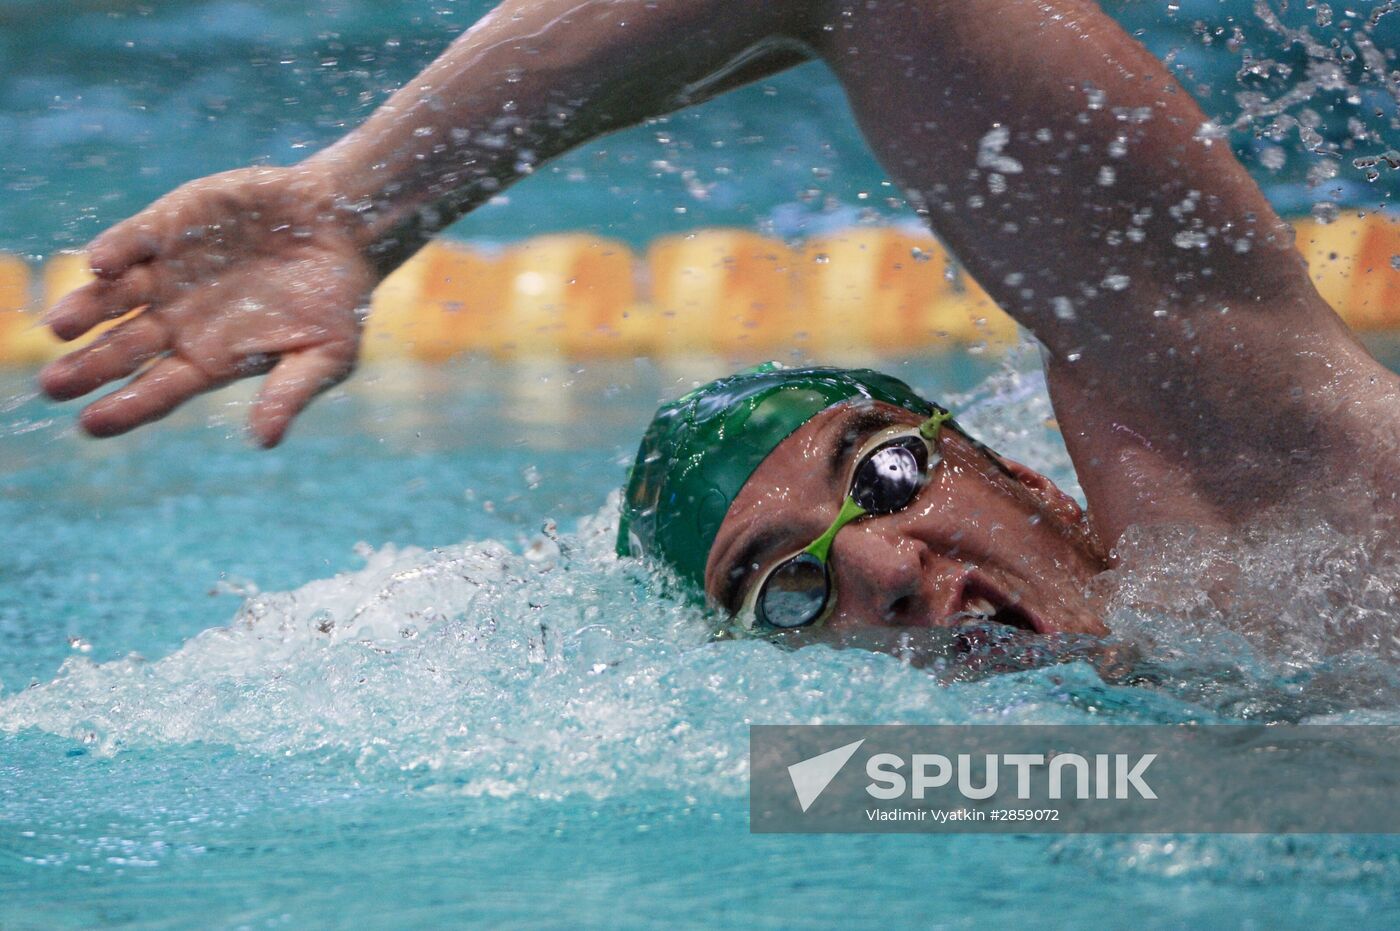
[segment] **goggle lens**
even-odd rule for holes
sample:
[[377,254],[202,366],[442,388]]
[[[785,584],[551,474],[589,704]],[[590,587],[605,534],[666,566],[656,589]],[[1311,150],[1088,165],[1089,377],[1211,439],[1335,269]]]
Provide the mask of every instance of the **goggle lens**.
[[792,629],[808,625],[817,620],[823,612],[830,593],[830,580],[825,563],[810,553],[802,553],[782,563],[769,574],[758,597],[755,607],[758,620],[778,629]]
[[929,450],[925,441],[916,437],[902,437],[875,449],[862,460],[854,476],[850,493],[852,499],[868,513],[882,515],[893,513],[907,506],[923,486],[929,467]]

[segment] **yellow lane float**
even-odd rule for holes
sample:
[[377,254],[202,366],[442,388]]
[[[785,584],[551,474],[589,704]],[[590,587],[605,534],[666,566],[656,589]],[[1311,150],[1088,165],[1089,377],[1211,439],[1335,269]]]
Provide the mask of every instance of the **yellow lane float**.
[[[746,230],[709,229],[658,239],[642,259],[621,242],[583,233],[542,236],[499,250],[444,241],[431,244],[384,281],[374,294],[364,344],[364,358],[441,361],[465,354],[517,359],[589,359],[639,356],[722,356],[736,361],[788,356],[794,348],[809,357],[840,361],[951,346],[1001,345],[1016,339],[1016,326],[930,235],[895,228],[863,227],[811,238],[799,248]],[[1359,330],[1400,329],[1400,222],[1354,212],[1324,225],[1309,218],[1294,222],[1298,243],[1317,288],[1348,323]],[[71,350],[38,324],[39,312],[92,278],[82,255],[64,254],[49,259],[38,276],[18,257],[0,255],[0,364],[33,366]]]

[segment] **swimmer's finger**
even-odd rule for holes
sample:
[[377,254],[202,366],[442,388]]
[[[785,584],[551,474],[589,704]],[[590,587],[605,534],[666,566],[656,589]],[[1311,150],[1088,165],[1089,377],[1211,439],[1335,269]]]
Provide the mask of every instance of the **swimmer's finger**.
[[148,214],[152,208],[147,211],[115,225],[97,236],[88,246],[89,263],[93,271],[99,278],[110,279],[121,275],[133,267],[156,257],[159,253],[160,239]]
[[152,313],[142,313],[119,324],[101,335],[91,344],[47,365],[39,374],[41,388],[54,400],[68,400],[85,394],[109,382],[131,375],[143,365],[169,348],[169,335],[165,327]]
[[153,298],[154,283],[150,268],[136,266],[117,279],[98,279],[74,291],[55,304],[44,316],[43,320],[60,339],[67,340],[75,339],[103,321],[122,316],[137,307],[150,303]]
[[281,441],[292,421],[318,394],[343,380],[352,371],[354,360],[354,346],[335,344],[316,347],[284,356],[267,376],[249,419],[249,429],[259,444],[266,448],[274,447]]
[[81,412],[80,421],[84,430],[96,437],[114,436],[163,417],[190,398],[216,386],[210,377],[188,362],[174,355],[160,360],[129,384],[90,405]]

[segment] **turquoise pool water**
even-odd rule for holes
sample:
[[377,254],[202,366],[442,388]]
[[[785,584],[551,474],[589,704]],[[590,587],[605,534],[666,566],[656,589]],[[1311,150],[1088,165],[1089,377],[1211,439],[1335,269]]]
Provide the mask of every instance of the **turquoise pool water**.
[[[0,927],[276,927],[504,925],[825,927],[1075,925],[1282,927],[1394,924],[1400,881],[1400,841],[1382,837],[767,837],[748,834],[746,760],[748,723],[1317,721],[1394,722],[1400,712],[1396,665],[1375,647],[1330,657],[1301,646],[1261,652],[1185,602],[1157,615],[1118,609],[1115,625],[1144,646],[1152,676],[1110,685],[1082,662],[951,684],[882,655],[815,648],[789,653],[763,643],[707,644],[703,617],[668,598],[657,581],[610,556],[614,490],[651,406],[709,371],[636,364],[568,369],[464,364],[442,369],[375,367],[316,407],[283,449],[258,454],[237,438],[243,400],[208,397],[163,427],[102,444],[75,437],[68,412],[24,396],[26,382],[6,376],[0,514],[8,540],[0,582]],[[1001,372],[990,359],[955,357],[889,368],[953,402],[976,432],[1074,488],[1038,378]],[[1277,623],[1302,638],[1321,614],[1314,590],[1355,583],[1323,558],[1295,587]],[[1283,568],[1264,549],[1254,565],[1261,583]],[[1307,544],[1323,555],[1343,552],[1323,538]]]

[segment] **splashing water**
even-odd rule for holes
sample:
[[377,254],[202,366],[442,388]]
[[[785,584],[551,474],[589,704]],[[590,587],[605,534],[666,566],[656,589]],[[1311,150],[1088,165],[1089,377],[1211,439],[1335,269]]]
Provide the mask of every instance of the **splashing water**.
[[[976,694],[1008,698],[991,709],[888,657],[856,651],[784,650],[765,643],[709,643],[711,618],[668,590],[666,581],[615,555],[616,492],[600,510],[563,535],[551,525],[521,549],[490,539],[427,550],[393,545],[362,549],[364,567],[288,591],[250,594],[228,625],[199,633],[165,658],[95,662],[79,652],[66,661],[53,682],[0,699],[0,732],[40,728],[110,755],[125,749],[196,742],[219,743],[267,754],[333,751],[358,766],[439,771],[477,792],[608,795],[615,791],[613,750],[624,748],[629,768],[648,784],[672,785],[678,772],[712,773],[714,790],[737,792],[744,718],[782,723],[841,718],[933,721],[1079,719],[1083,703],[1058,685],[1067,670],[976,684]],[[1400,568],[1372,539],[1317,528],[1265,525],[1240,538],[1212,538],[1190,527],[1134,531],[1118,546],[1122,565],[1098,581],[1110,595],[1112,628],[1178,689],[1208,676],[1218,698],[1195,689],[1196,714],[1270,718],[1224,695],[1220,683],[1230,678],[1246,693],[1279,689],[1296,698],[1300,681],[1316,674],[1368,684],[1367,709],[1394,707]],[[1052,413],[1040,373],[1026,371],[1024,361],[950,401],[968,427],[1011,458],[1035,462],[1079,497],[1067,456],[1050,431]],[[1176,720],[1181,710],[1152,689],[1122,693],[1144,719]],[[562,785],[554,771],[548,789],[537,783],[534,764],[543,753],[577,762]],[[1026,689],[1041,700],[1021,704]]]

